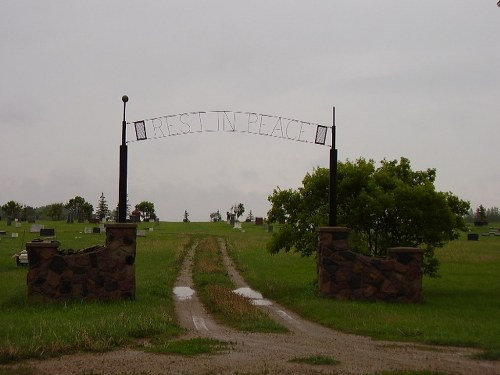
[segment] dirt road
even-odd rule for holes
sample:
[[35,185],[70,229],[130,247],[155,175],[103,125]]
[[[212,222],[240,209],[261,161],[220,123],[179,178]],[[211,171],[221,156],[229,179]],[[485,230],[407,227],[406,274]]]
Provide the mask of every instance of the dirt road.
[[[448,374],[480,375],[500,374],[500,363],[474,360],[469,356],[477,351],[472,349],[439,347],[416,344],[374,341],[369,338],[341,333],[307,321],[272,301],[258,298],[254,301],[278,322],[289,328],[290,334],[269,334],[241,333],[218,324],[206,311],[193,290],[191,268],[195,247],[193,247],[186,258],[176,285],[176,312],[181,325],[189,330],[188,337],[204,337],[233,342],[233,348],[227,353],[215,355],[203,355],[192,358],[172,355],[151,354],[136,350],[121,350],[100,354],[82,354],[70,355],[43,361],[30,361],[24,365],[35,368],[42,374],[229,374],[371,374],[384,370],[406,369],[439,371]],[[336,365],[320,366],[290,362],[294,358],[313,356],[320,355],[332,357],[341,362]],[[218,242],[224,255],[224,263],[237,288],[248,288],[227,255],[223,240]]]

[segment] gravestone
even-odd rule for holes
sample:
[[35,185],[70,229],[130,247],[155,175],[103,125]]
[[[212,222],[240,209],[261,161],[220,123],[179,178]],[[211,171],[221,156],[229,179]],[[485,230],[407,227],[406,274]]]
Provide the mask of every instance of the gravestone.
[[91,234],[92,232],[92,228],[88,227],[85,227],[84,229],[84,233],[87,234]]
[[100,227],[93,227],[92,229],[92,233],[95,234],[100,234],[101,232],[101,231]]
[[51,228],[41,228],[39,234],[42,237],[55,237],[55,229]]
[[35,224],[31,225],[30,229],[30,233],[39,233],[40,231],[40,230],[44,228],[44,225],[40,224]]
[[144,230],[137,230],[137,237],[146,237],[146,231]]
[[255,224],[258,225],[263,225],[263,218],[261,217],[256,217],[255,220]]
[[467,235],[467,239],[470,241],[475,241],[479,240],[479,235],[476,233],[470,233]]

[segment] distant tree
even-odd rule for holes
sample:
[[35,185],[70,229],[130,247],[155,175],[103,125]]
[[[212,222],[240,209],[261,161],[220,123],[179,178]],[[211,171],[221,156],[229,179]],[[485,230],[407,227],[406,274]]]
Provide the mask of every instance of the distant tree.
[[250,210],[245,221],[248,222],[252,222],[254,220],[254,216],[252,212],[252,210]]
[[212,212],[210,215],[210,221],[213,222],[218,222],[222,220],[221,214],[220,213],[218,209],[216,212]]
[[232,212],[235,214],[237,221],[241,215],[242,216],[245,211],[245,209],[243,203],[237,203],[231,208]]
[[64,208],[64,204],[62,203],[52,203],[46,207],[46,215],[52,218],[52,220],[57,221],[62,220]]
[[486,210],[486,212],[487,218],[489,222],[500,222],[500,211],[498,207],[492,207]]
[[68,221],[72,222],[72,218],[76,218],[79,222],[83,222],[91,218],[93,211],[93,206],[89,203],[85,201],[85,199],[79,196],[75,196],[77,197],[71,199],[66,203],[65,207],[69,212],[71,217]]
[[474,224],[477,226],[481,226],[488,225],[488,220],[486,210],[482,204],[476,209],[475,219]]
[[154,203],[147,201],[143,201],[136,205],[136,208],[140,211],[142,219],[145,220],[153,219],[156,217],[155,212]]
[[101,195],[99,199],[98,206],[96,212],[96,216],[100,219],[98,220],[102,221],[107,217],[111,214],[110,213],[105,197],[103,193],[101,193]]
[[185,210],[184,215],[183,222],[189,222],[189,214],[187,210]]
[[2,210],[7,216],[12,218],[15,219],[19,219],[23,209],[23,205],[18,202],[11,200],[2,206]]

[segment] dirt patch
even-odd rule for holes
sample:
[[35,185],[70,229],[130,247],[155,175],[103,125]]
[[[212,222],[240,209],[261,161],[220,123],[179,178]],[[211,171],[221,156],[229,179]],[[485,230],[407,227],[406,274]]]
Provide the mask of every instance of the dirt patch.
[[[206,311],[195,293],[188,292],[192,285],[192,262],[196,245],[187,254],[181,273],[175,286],[183,291],[176,299],[176,311],[180,324],[189,331],[187,337],[204,337],[233,342],[232,349],[226,353],[214,355],[200,355],[193,358],[173,355],[153,354],[128,349],[99,354],[84,354],[69,355],[42,361],[28,361],[22,364],[35,369],[41,374],[80,374],[84,373],[107,374],[285,374],[372,374],[378,371],[405,369],[439,371],[448,374],[500,374],[499,362],[478,361],[470,358],[477,350],[462,348],[436,347],[417,344],[376,341],[364,337],[341,333],[307,321],[272,301],[259,307],[291,331],[287,334],[242,333],[218,324]],[[228,256],[223,240],[218,242],[224,256],[224,264],[237,288],[248,287]],[[295,363],[290,360],[312,356],[326,356],[339,360],[339,364],[327,366]]]

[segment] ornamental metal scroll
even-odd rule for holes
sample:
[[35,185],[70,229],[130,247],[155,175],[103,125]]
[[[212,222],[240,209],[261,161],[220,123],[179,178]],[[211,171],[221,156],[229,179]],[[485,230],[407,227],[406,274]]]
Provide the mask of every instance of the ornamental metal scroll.
[[150,139],[157,139],[175,136],[206,132],[236,132],[253,134],[308,143],[332,146],[326,144],[328,131],[332,132],[332,128],[314,123],[278,116],[262,114],[251,112],[217,111],[198,111],[164,116],[133,122],[135,130],[136,139],[127,143]]

